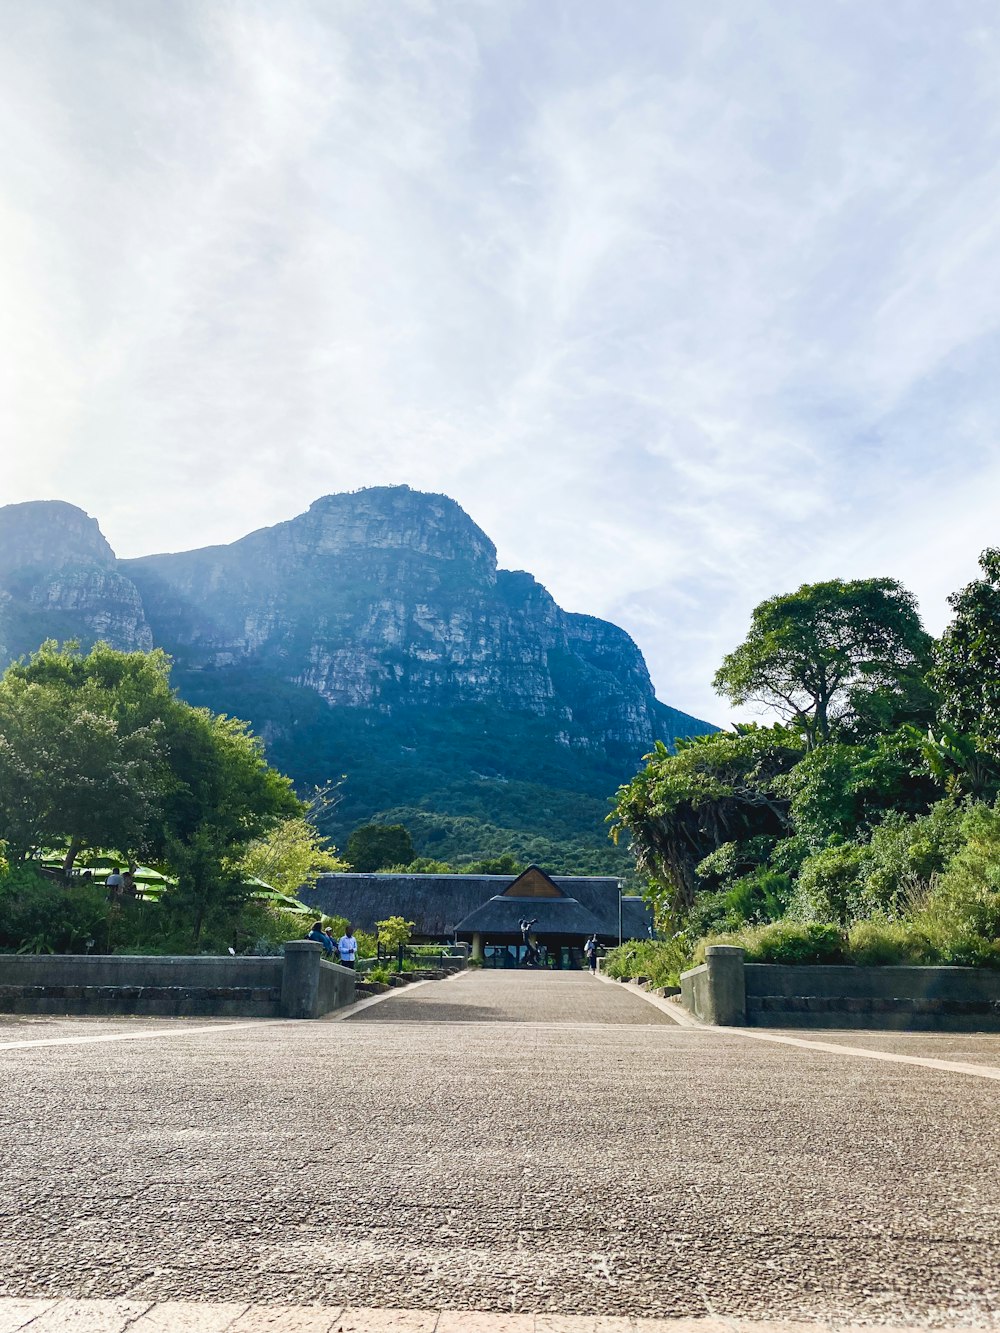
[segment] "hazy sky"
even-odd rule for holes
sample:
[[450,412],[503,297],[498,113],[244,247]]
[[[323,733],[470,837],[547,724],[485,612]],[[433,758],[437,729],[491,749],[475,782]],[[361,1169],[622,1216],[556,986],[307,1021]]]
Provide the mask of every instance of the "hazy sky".
[[1000,11],[992,0],[324,0],[0,0],[0,502],[59,496],[93,513],[120,556],[222,542],[298,513],[321,493],[395,481],[452,495],[496,541],[502,565],[531,570],[566,608],[607,616],[634,634],[664,701],[721,722],[729,711],[711,692],[710,677],[762,598],[820,578],[896,575],[918,594],[930,630],[946,622],[945,595],[974,575],[979,549],[1000,542]]

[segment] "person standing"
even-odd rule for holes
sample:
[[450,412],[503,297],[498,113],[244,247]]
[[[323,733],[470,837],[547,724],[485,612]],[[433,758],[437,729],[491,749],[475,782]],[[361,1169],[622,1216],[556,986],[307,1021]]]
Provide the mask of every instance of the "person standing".
[[596,970],[598,951],[598,943],[596,934],[592,934],[586,941],[584,947],[584,952],[587,959],[590,971],[592,975],[596,975]]
[[337,942],[340,965],[354,969],[358,945],[353,933],[353,926],[348,922],[344,933]]
[[523,959],[518,960],[526,966],[536,965],[538,961],[538,953],[531,939],[531,931],[533,926],[537,924],[537,918],[532,919],[522,918],[518,923],[522,938],[522,942],[525,952]]
[[325,956],[330,957],[334,954],[334,947],[332,941],[323,929],[321,920],[315,921],[306,938],[309,940],[320,943],[323,947]]

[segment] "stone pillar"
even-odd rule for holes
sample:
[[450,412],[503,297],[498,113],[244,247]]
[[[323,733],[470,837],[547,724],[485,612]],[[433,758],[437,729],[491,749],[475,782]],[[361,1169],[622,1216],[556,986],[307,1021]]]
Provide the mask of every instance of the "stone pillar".
[[725,945],[711,945],[706,948],[705,957],[708,974],[706,1022],[723,1026],[741,1026],[746,1024],[746,1012],[744,952],[740,947]]
[[480,962],[484,962],[483,943],[481,932],[473,932],[471,958]]
[[318,1017],[320,963],[323,950],[319,942],[307,940],[285,942],[281,995],[281,1007],[284,1017],[300,1019],[311,1019]]

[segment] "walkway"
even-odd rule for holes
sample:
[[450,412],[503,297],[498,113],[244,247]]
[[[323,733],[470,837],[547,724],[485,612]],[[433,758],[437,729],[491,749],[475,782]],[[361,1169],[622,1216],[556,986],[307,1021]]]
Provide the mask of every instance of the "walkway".
[[[894,1064],[676,1025],[639,997],[579,974],[481,973],[401,992],[340,1022],[238,1024],[152,1020],[0,1020],[0,1042],[48,1042],[1,1050],[0,1298],[124,1298],[136,1333],[157,1327],[156,1302],[198,1302],[202,1328],[383,1328],[368,1315],[332,1316],[345,1307],[393,1307],[428,1312],[395,1325],[419,1333],[477,1327],[438,1310],[615,1316],[605,1333],[631,1327],[630,1317],[788,1319],[896,1324],[1000,1324],[1000,1184],[995,1146],[999,1090],[996,1082],[909,1064]],[[914,1051],[956,1061],[1000,1064],[1000,1038],[912,1038]],[[34,1308],[32,1331],[124,1327],[123,1323],[58,1323],[68,1307]],[[249,1305],[312,1306],[327,1307],[277,1324],[250,1323]],[[818,1039],[903,1051],[911,1038],[823,1032]],[[525,1319],[509,1329],[589,1329],[595,1325]],[[13,1306],[0,1301],[0,1331],[25,1325]]]

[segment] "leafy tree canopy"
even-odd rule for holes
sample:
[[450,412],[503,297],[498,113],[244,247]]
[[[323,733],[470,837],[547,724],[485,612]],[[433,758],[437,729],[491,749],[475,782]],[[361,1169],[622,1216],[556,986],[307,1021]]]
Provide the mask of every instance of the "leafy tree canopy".
[[674,754],[660,741],[646,759],[646,767],[619,790],[611,819],[613,838],[629,833],[639,869],[654,883],[653,896],[662,915],[674,917],[691,909],[698,886],[697,867],[705,858],[725,844],[759,837],[780,836],[788,831],[789,799],[778,782],[802,756],[804,748],[800,733],[786,726],[739,725],[735,730],[679,741]]
[[71,644],[62,650],[48,642],[29,661],[11,665],[0,681],[0,834],[13,861],[26,859],[41,847],[68,844],[66,866],[69,870],[82,847],[102,846],[149,855],[170,793],[177,785],[171,767],[164,714],[181,707],[168,689],[168,661],[162,653],[118,653],[100,644],[84,657]]
[[931,640],[922,628],[913,596],[894,579],[878,578],[844,582],[838,580],[802,586],[797,592],[771,598],[754,609],[750,633],[744,643],[725,658],[714,679],[715,688],[734,704],[759,703],[803,731],[809,746],[828,740],[834,727],[847,727],[872,714],[882,721],[913,694],[930,662]]
[[376,927],[378,941],[386,952],[390,954],[395,953],[400,946],[404,946],[410,942],[411,933],[415,923],[397,915],[377,922]]
[[375,872],[390,866],[408,866],[415,858],[415,852],[409,832],[402,824],[368,824],[355,829],[349,837],[346,850],[347,861],[354,870],[363,873]]
[[164,905],[190,921],[197,941],[207,915],[231,905],[245,894],[239,860],[249,844],[268,835],[278,821],[299,815],[302,808],[287,779],[267,765],[261,743],[243,723],[181,702],[169,685],[169,660],[161,653],[121,653],[101,643],[84,655],[73,645],[46,644],[28,661],[11,665],[0,681],[0,835],[12,860],[22,861],[44,846],[67,845],[67,869],[84,846],[113,849],[127,860],[143,859],[164,864],[178,878]]
[[303,887],[313,885],[318,875],[347,869],[347,863],[336,856],[336,850],[316,830],[312,823],[305,816],[296,816],[283,820],[265,835],[255,839],[249,844],[240,861],[240,869],[243,874],[262,881],[281,893],[295,897]]
[[[960,736],[975,738],[978,746],[995,759],[1000,758],[1000,549],[992,548],[983,551],[979,561],[984,577],[970,583],[948,599],[955,616],[936,647],[933,678],[941,693],[940,720],[948,730],[945,739],[954,750],[962,748]],[[969,754],[956,767],[968,767]]]

